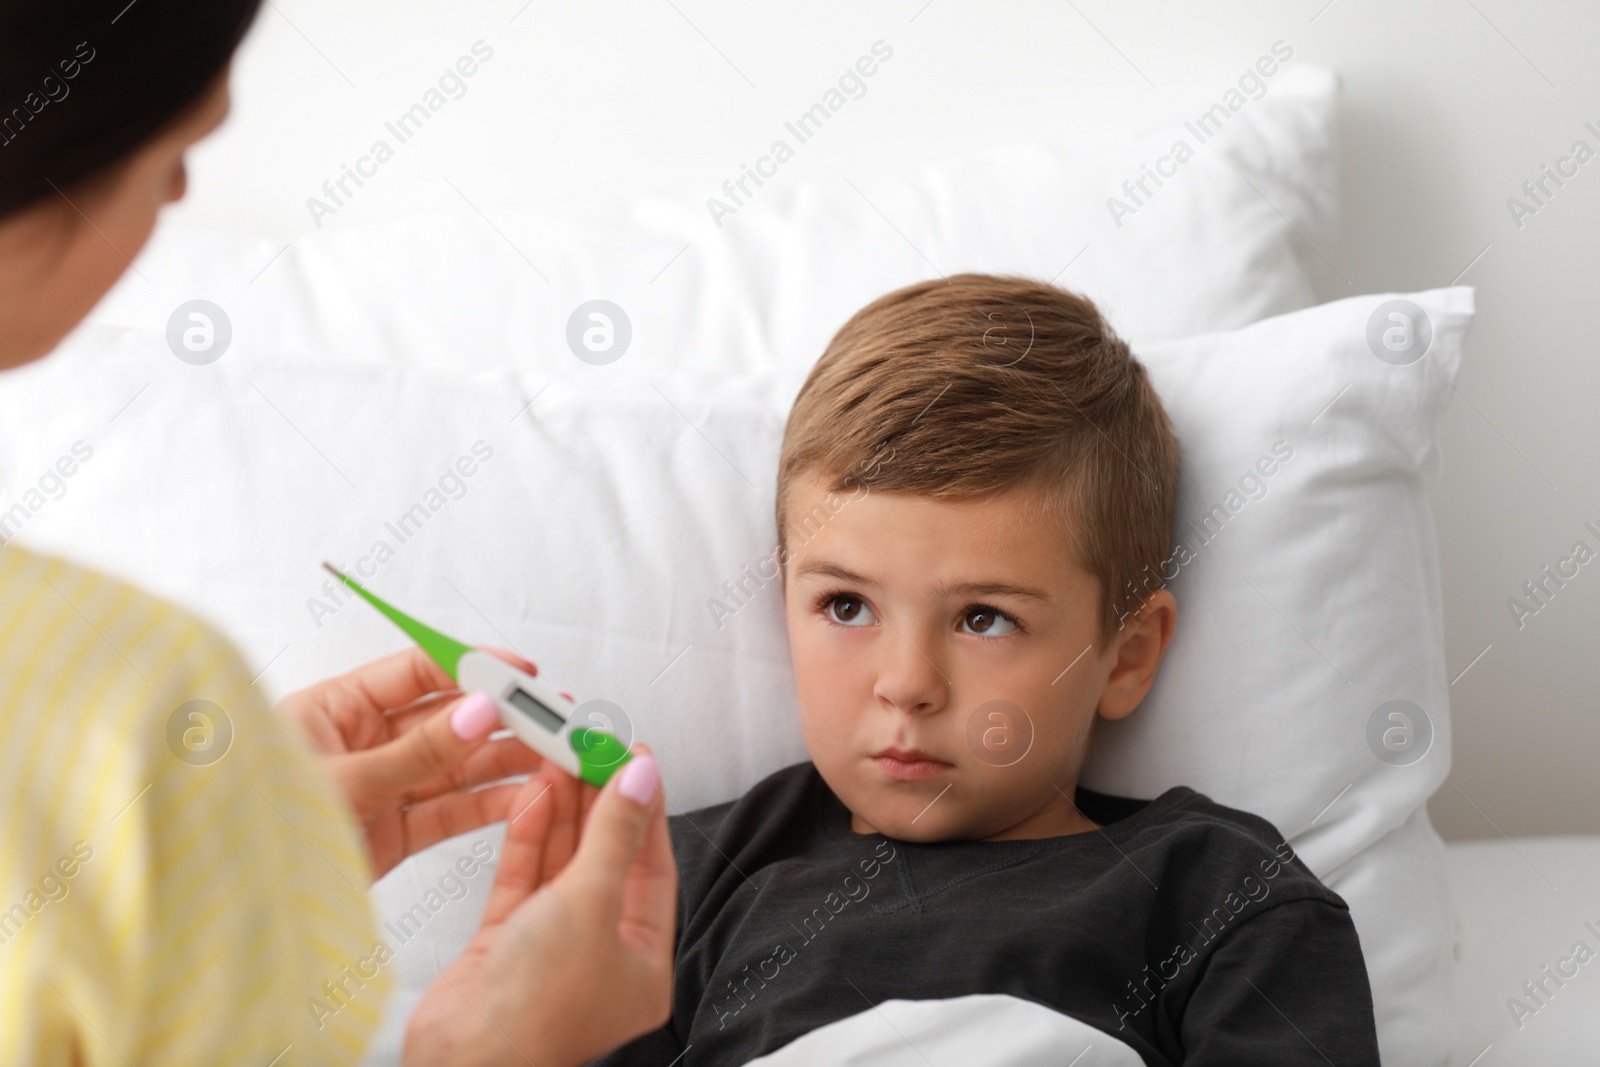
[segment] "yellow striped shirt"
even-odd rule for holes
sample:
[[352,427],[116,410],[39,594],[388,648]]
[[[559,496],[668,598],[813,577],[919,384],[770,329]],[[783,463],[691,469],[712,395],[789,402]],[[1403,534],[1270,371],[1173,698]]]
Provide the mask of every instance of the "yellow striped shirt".
[[393,957],[376,936],[366,891],[371,877],[351,816],[292,725],[267,707],[236,651],[215,631],[169,604],[84,568],[0,545],[0,1063],[7,1067],[248,1064],[257,1067],[355,1063],[382,1010]]

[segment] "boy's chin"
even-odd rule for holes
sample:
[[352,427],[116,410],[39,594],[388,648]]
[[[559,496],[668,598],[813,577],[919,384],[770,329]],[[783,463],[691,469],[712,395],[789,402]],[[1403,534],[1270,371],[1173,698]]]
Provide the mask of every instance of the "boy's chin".
[[953,767],[934,778],[919,782],[887,780],[874,768],[817,766],[841,803],[851,812],[851,830],[861,834],[876,833],[894,839],[916,843],[981,838],[1001,831],[1007,824],[1004,811],[972,810],[970,800],[975,792],[981,795],[982,785],[973,779],[971,768]]
[[864,833],[878,833],[893,839],[916,843],[983,837],[983,832],[972,825],[971,816],[950,806],[949,810],[939,811],[939,803],[929,809],[917,808],[905,810],[905,805],[891,800],[880,803],[868,802],[853,810],[852,829]]
[[[946,831],[925,819],[913,822],[908,819],[887,817],[876,820],[862,819],[858,816],[855,825],[857,832],[876,833],[895,840],[917,843],[941,841],[949,839],[951,835]],[[863,823],[871,828],[862,830]]]

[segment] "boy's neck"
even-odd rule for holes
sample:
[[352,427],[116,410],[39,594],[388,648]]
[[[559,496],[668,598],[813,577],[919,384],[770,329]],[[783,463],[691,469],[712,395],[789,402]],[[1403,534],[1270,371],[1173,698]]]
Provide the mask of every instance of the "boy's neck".
[[[1075,793],[1076,782],[1069,788],[1052,789],[1053,797],[1037,810],[1023,817],[1012,825],[998,832],[975,839],[986,841],[1039,839],[1066,836],[1098,830],[1101,826],[1083,814],[1069,798]],[[850,823],[852,831],[858,834],[880,833],[852,810]]]

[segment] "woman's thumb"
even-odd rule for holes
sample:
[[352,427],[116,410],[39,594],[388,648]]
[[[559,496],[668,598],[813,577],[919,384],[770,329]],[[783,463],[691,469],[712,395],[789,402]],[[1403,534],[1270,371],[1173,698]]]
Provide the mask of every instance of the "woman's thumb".
[[660,780],[659,766],[649,751],[638,751],[620,770],[594,800],[576,853],[567,868],[593,888],[614,897],[619,909],[622,888],[630,868],[646,842]]

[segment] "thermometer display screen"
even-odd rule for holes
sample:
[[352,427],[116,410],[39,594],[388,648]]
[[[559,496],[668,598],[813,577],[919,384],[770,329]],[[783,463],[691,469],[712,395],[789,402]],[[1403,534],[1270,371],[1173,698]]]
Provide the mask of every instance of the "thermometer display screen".
[[521,689],[513,687],[505,698],[510,703],[551,732],[559,733],[565,724],[565,720],[556,712]]

